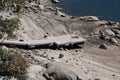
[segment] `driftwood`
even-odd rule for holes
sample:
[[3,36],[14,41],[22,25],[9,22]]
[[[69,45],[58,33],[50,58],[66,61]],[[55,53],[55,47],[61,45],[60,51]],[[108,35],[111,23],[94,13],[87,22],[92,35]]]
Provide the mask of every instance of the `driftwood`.
[[[41,47],[41,48],[46,46],[46,47],[50,45],[52,43],[42,43],[36,42],[38,43],[32,43],[31,44],[32,40],[31,42],[25,41],[27,42],[18,41],[14,41],[4,40],[0,40],[0,45],[3,45],[9,47],[15,47],[29,49],[30,48]],[[37,41],[34,41],[32,42],[35,42]]]
[[77,47],[81,47],[82,43],[83,45],[86,40],[85,39],[81,37],[73,36],[71,38],[71,35],[62,35],[64,36],[54,37],[49,37],[39,40],[25,41],[16,41],[4,40],[0,40],[0,45],[2,45],[10,47],[15,47],[28,49],[35,48],[57,48],[64,47],[62,48],[69,47],[74,47],[72,48]]

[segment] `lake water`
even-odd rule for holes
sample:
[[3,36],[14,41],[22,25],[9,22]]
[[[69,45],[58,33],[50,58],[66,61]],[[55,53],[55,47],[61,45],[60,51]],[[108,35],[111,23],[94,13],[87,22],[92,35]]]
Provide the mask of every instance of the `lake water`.
[[76,16],[86,16],[91,15],[100,17],[102,19],[116,21],[120,22],[120,0],[58,0],[61,2],[57,5],[62,8],[63,8],[63,11],[69,15]]

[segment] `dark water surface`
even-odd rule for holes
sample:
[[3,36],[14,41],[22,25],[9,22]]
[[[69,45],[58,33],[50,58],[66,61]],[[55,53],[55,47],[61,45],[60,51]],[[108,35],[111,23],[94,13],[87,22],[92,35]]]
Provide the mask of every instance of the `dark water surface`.
[[76,16],[86,16],[90,15],[97,16],[103,19],[107,20],[118,21],[120,22],[120,0],[58,0],[61,2],[57,5],[62,8],[63,8],[64,12],[65,12],[69,15]]

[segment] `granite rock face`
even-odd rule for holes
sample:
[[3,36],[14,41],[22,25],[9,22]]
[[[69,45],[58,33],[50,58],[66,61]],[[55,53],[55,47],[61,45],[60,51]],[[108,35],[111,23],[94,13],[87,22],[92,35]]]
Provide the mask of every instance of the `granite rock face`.
[[[58,62],[52,62],[47,64],[47,69],[46,73],[47,73],[50,79],[50,77],[53,78],[55,80],[83,80],[79,78],[78,75],[68,68],[68,65],[64,63]],[[47,77],[47,76],[46,75],[46,77]]]

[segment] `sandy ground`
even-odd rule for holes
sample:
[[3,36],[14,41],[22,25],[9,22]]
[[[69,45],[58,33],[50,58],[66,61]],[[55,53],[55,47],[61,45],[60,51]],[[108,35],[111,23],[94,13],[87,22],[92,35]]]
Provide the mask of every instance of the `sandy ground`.
[[[106,51],[107,50],[102,50],[97,48],[93,48],[87,49],[85,52],[84,49],[80,49],[68,50],[64,51],[66,50],[49,50],[51,49],[37,50],[27,51],[25,50],[24,52],[28,59],[31,63],[31,64],[41,66],[39,65],[43,65],[49,62],[53,62],[56,61],[60,62],[64,62],[70,65],[72,65],[73,66],[68,68],[70,69],[77,74],[78,74],[78,76],[84,80],[90,80],[88,79],[92,80],[96,79],[105,80],[119,80],[120,78],[119,65],[120,67],[119,62],[119,56],[118,58],[120,48],[116,48],[115,46],[112,46],[116,52],[112,53],[112,51],[114,50],[110,49]],[[65,56],[63,58],[59,58],[59,55],[62,54]],[[117,55],[112,55],[115,54]],[[30,57],[27,56],[29,55]],[[43,68],[42,70],[44,70]]]

